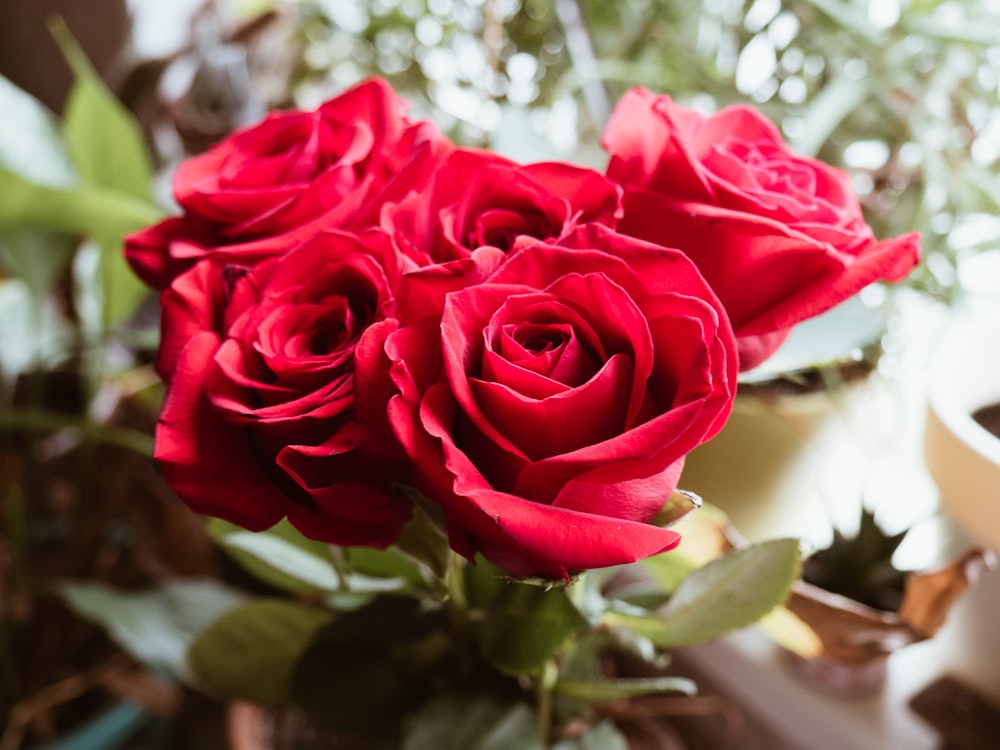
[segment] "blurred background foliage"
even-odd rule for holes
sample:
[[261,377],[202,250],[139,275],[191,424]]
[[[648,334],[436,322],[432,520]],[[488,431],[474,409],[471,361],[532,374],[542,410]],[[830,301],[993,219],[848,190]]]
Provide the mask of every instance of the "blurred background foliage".
[[625,0],[609,4],[601,0],[250,0],[220,2],[193,7],[188,49],[174,61],[160,83],[160,96],[188,109],[182,132],[213,108],[216,132],[253,120],[272,106],[310,106],[370,74],[383,75],[414,105],[417,114],[434,118],[458,142],[489,146],[520,160],[559,158],[602,166],[597,137],[616,100],[631,85],[641,85],[707,111],[736,102],[752,102],[777,122],[793,148],[848,169],[877,235],[884,237],[915,229],[922,231],[925,261],[909,284],[946,299],[954,289],[956,263],[963,254],[996,245],[999,238],[997,161],[1000,156],[1000,2],[993,0]]

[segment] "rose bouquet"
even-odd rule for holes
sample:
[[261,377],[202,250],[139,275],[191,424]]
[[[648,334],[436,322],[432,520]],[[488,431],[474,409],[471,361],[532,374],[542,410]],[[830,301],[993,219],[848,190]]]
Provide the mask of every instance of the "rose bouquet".
[[[638,88],[623,97],[602,138],[611,158],[605,174],[561,162],[520,165],[490,151],[457,147],[430,122],[412,120],[386,82],[372,79],[310,111],[277,112],[180,165],[173,186],[182,213],[127,237],[125,253],[137,275],[161,291],[162,339],[155,367],[168,388],[156,436],[156,454],[168,483],[191,508],[214,518],[209,527],[223,546],[274,590],[229,612],[202,634],[189,655],[196,680],[216,694],[274,705],[299,704],[318,723],[363,746],[470,747],[491,732],[509,732],[518,748],[622,738],[604,719],[612,702],[690,687],[678,679],[620,674],[613,654],[629,653],[660,665],[667,649],[712,638],[756,620],[782,601],[798,571],[798,546],[788,539],[745,548],[706,565],[669,525],[698,505],[695,497],[677,490],[685,455],[723,428],[736,392],[738,373],[766,360],[796,323],[825,311],[875,281],[901,279],[917,262],[917,236],[876,241],[842,172],[791,153],[774,127],[750,108],[735,107],[707,117]],[[458,744],[434,744],[444,731],[467,732]]]

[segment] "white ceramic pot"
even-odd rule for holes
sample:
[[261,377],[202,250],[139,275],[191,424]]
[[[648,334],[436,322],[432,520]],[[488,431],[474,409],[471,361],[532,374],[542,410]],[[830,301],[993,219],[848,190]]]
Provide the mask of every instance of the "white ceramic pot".
[[971,415],[979,408],[1000,402],[1000,311],[983,308],[975,315],[964,315],[956,318],[935,353],[928,383],[928,409],[924,440],[924,453],[927,467],[939,489],[942,507],[976,540],[1000,551],[1000,439],[976,422]]

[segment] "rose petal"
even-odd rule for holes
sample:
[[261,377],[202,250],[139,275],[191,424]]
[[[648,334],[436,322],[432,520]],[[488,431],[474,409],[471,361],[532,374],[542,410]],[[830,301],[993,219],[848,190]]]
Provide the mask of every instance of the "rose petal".
[[176,378],[169,388],[157,429],[155,456],[161,464],[167,482],[195,512],[221,517],[251,530],[259,531],[270,527],[284,516],[287,502],[283,494],[271,481],[245,431],[225,421],[210,403],[204,391],[202,377],[211,367],[212,358],[219,343],[215,334],[206,332],[195,335],[177,360]]

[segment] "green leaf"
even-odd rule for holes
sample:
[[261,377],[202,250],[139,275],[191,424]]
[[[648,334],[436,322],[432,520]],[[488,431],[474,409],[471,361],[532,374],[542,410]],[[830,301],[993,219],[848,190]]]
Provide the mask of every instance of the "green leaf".
[[629,750],[630,746],[628,741],[624,734],[610,721],[602,721],[592,727],[584,734],[579,737],[561,740],[551,750]]
[[679,677],[654,677],[649,678],[615,679],[609,678],[591,681],[582,681],[562,680],[556,683],[554,692],[590,703],[599,703],[663,693],[681,693],[687,695],[697,694],[697,687],[692,680]]
[[141,199],[149,199],[154,172],[143,134],[134,118],[107,88],[62,20],[57,18],[50,25],[50,29],[74,74],[74,84],[66,103],[63,126],[67,148],[78,175],[84,182],[121,191]]
[[120,236],[116,235],[112,238],[100,237],[102,282],[101,286],[104,309],[104,325],[108,331],[132,317],[146,298],[150,295],[150,291],[133,272],[126,261]]
[[299,534],[287,521],[283,521],[271,529],[259,533],[250,532],[220,519],[209,519],[206,526],[208,532],[233,560],[255,577],[268,584],[293,593],[325,593],[337,591],[341,582],[330,564],[328,545],[309,540]]
[[214,621],[244,601],[243,595],[214,581],[180,581],[165,583],[153,590],[124,592],[98,583],[60,582],[55,590],[71,608],[80,615],[99,624],[124,648],[141,662],[168,671],[180,679],[191,679],[185,659],[189,648],[199,634]]
[[66,189],[55,188],[34,184],[8,169],[0,168],[0,194],[4,198],[0,203],[0,232],[26,228],[37,228],[91,236],[119,236],[159,220],[164,213],[153,204],[118,191],[89,186]]
[[516,675],[537,673],[580,628],[586,624],[586,620],[572,603],[564,589],[547,590],[530,584],[507,583],[497,598],[486,611],[477,631],[484,658],[503,672]]
[[414,502],[413,517],[403,528],[395,544],[396,548],[403,554],[426,569],[431,575],[439,580],[444,580],[447,574],[451,552],[448,541],[441,509],[413,487],[403,485],[398,488]]
[[665,648],[696,644],[713,640],[731,631],[754,623],[785,600],[800,569],[799,541],[792,539],[778,539],[764,542],[726,554],[691,573],[681,584],[666,606],[653,617],[610,611],[604,619],[607,624],[630,628]]
[[45,106],[5,78],[0,75],[0,111],[3,115],[0,119],[0,166],[30,182],[47,187],[71,187],[77,180],[55,119]]
[[673,593],[679,584],[693,571],[718,557],[725,542],[725,530],[729,523],[728,516],[715,506],[705,505],[696,513],[686,517],[676,529],[681,533],[682,539],[678,547],[670,551],[646,558],[636,563],[648,573],[664,593]]
[[51,292],[57,280],[65,270],[72,255],[75,243],[71,238],[50,232],[30,231],[17,231],[0,236],[0,264],[8,272],[23,280],[28,286],[36,299],[41,300]]
[[124,234],[156,221],[163,213],[153,205],[121,192],[89,186],[63,190],[34,184],[8,170],[0,169],[0,232],[36,228],[97,238],[101,247],[100,280],[100,297],[104,310],[101,319],[104,327],[109,327],[129,317],[149,292],[128,267],[122,253],[121,238]]
[[[74,73],[74,85],[67,100],[63,123],[66,145],[76,170],[84,185],[115,191],[149,202],[154,172],[152,162],[141,129],[131,114],[106,87],[61,19],[57,19],[50,24],[50,29]],[[94,235],[101,245],[102,288],[105,326],[110,328],[131,316],[148,293],[145,287],[130,270],[122,254],[121,231],[95,231]]]
[[276,706],[289,701],[292,675],[298,661],[320,629],[331,621],[333,615],[326,611],[294,602],[275,599],[259,599],[230,610],[201,633],[188,652],[188,662],[196,677],[207,691],[225,699],[243,699],[269,706]]
[[462,569],[464,580],[465,596],[470,610],[484,610],[483,614],[512,584],[504,571],[481,556],[477,556],[473,565],[464,565]]
[[380,550],[364,547],[355,547],[347,550],[348,560],[352,569],[358,573],[373,577],[402,579],[412,585],[423,587],[426,583],[425,579],[418,564],[395,548]]
[[339,616],[319,633],[301,656],[292,676],[292,697],[318,723],[333,730],[380,737],[393,737],[399,732],[398,721],[425,699],[428,675],[441,673],[440,658],[452,648],[441,613],[423,610],[419,601],[404,597],[382,596],[363,608]]
[[528,704],[504,702],[493,696],[467,696],[447,695],[432,700],[415,715],[403,744],[403,750],[543,750],[545,745],[534,710]]
[[386,592],[401,590],[408,585],[407,579],[397,576],[374,576],[348,573],[343,581],[331,563],[331,554],[336,550],[325,543],[307,539],[285,519],[264,532],[251,532],[219,519],[210,519],[207,523],[208,532],[237,563],[255,577],[273,586],[292,593],[322,593],[329,594]]

